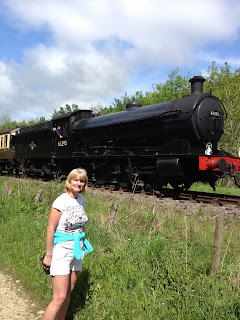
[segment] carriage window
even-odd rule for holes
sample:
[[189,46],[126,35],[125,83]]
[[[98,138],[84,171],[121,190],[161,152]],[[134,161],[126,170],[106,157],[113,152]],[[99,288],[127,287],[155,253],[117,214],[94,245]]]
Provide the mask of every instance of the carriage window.
[[1,148],[3,148],[3,137],[1,137]]
[[7,147],[8,137],[9,136],[5,135],[5,146],[4,144],[5,148]]

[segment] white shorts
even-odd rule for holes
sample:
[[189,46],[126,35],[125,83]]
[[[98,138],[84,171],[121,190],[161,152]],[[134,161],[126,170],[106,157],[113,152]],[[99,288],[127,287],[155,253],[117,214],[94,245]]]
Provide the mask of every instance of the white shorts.
[[73,255],[73,247],[74,241],[65,241],[67,242],[63,242],[57,243],[53,249],[53,253],[52,258],[50,269],[50,274],[51,276],[62,275],[68,275],[70,272],[70,270],[76,271],[80,271],[82,268],[82,263],[85,251],[84,253],[83,251],[83,256],[81,259],[77,260]]

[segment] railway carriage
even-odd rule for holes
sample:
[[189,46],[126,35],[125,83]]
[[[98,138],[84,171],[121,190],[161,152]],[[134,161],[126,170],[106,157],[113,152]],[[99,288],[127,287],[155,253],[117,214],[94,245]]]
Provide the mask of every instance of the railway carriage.
[[15,148],[16,135],[18,135],[20,131],[20,128],[11,128],[13,129],[8,129],[0,131],[0,173],[4,170],[11,172],[13,172],[14,168]]

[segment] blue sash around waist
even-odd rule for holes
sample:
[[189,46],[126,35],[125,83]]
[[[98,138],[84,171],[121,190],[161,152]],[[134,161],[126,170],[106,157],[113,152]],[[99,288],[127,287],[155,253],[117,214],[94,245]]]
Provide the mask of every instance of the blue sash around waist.
[[82,249],[81,245],[80,240],[83,240],[85,250],[84,250],[86,254],[92,253],[93,249],[90,243],[85,237],[85,233],[83,232],[78,232],[74,234],[60,232],[56,230],[54,234],[54,239],[53,246],[60,242],[70,241],[73,240],[74,242],[73,254],[76,259],[79,260],[83,255]]

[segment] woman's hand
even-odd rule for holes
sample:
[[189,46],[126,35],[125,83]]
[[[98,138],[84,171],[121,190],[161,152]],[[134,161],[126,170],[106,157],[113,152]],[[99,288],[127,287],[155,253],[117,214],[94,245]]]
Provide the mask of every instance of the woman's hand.
[[50,269],[52,257],[52,255],[45,255],[43,261],[42,260],[43,267],[45,271],[49,271]]

